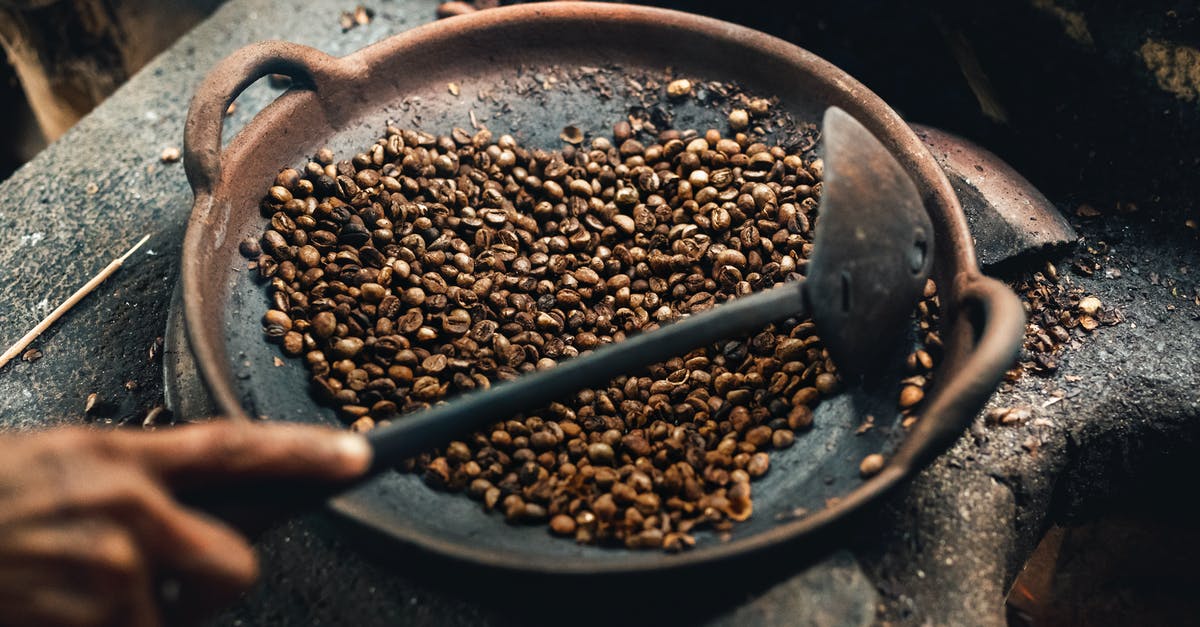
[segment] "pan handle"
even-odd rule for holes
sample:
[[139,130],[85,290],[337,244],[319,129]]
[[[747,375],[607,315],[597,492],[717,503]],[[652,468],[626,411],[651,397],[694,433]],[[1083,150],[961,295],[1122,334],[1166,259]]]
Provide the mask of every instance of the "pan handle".
[[974,341],[973,350],[957,365],[949,364],[949,376],[921,412],[925,418],[918,421],[890,463],[919,469],[955,442],[991,396],[1008,368],[1015,362],[1024,338],[1026,317],[1022,303],[1014,292],[1002,282],[982,275],[973,275],[961,290],[956,316],[966,316],[969,330]]
[[290,77],[294,85],[309,88],[319,95],[332,93],[330,86],[339,78],[338,60],[314,48],[281,41],[266,41],[246,46],[236,51],[211,70],[197,90],[191,102],[184,130],[184,163],[188,180],[196,197],[209,196],[220,177],[222,148],[221,142],[224,117],[229,106],[249,85],[270,74],[283,74]]

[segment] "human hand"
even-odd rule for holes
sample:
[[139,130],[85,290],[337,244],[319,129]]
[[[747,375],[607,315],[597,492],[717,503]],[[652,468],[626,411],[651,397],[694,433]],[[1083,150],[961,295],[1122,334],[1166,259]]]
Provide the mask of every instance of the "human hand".
[[219,421],[155,432],[103,431],[75,428],[0,436],[0,624],[70,626],[110,625],[151,626],[162,623],[162,611],[158,604],[159,578],[168,575],[188,594],[188,606],[210,609],[234,599],[257,579],[257,559],[245,538],[224,524],[173,499],[172,491],[261,479],[340,481],[360,476],[370,465],[370,449],[361,435],[322,428],[288,424],[251,424]]

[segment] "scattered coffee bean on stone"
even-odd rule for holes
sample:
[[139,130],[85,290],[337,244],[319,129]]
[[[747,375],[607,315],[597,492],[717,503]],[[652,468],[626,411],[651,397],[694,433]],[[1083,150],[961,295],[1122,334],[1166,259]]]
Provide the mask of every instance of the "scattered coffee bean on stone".
[[[1062,274],[1052,262],[1046,262],[1042,270],[1026,272],[1009,282],[1022,300],[1028,317],[1025,340],[1018,365],[1006,374],[1007,381],[1014,381],[1027,372],[1042,375],[1051,375],[1059,370],[1059,355],[1065,347],[1076,346],[1099,327],[1119,324],[1123,320],[1118,310],[1105,306],[1095,295],[1089,295],[1068,275]],[[1101,262],[1108,251],[1107,243],[1086,243],[1071,259],[1063,261],[1076,269],[1076,274],[1089,275],[1102,266]]]
[[677,79],[668,83],[667,90],[668,95],[673,98],[681,98],[690,94],[692,90],[692,83],[687,79]]

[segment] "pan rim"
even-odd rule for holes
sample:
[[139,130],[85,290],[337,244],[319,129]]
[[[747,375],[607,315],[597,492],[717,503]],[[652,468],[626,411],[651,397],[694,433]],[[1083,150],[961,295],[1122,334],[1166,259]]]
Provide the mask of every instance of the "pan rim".
[[[840,69],[805,49],[755,30],[719,20],[666,9],[614,4],[556,2],[501,7],[431,23],[396,35],[333,61],[341,72],[352,74],[365,71],[373,62],[407,48],[448,37],[459,38],[514,22],[536,23],[545,29],[579,21],[616,27],[626,24],[684,30],[747,50],[747,54],[770,55],[791,66],[799,67],[840,90],[858,109],[857,113],[893,149],[904,152],[903,164],[926,197],[926,207],[942,235],[938,240],[952,242],[953,246],[940,246],[939,256],[948,276],[955,278],[947,291],[954,294],[981,277],[965,220],[948,180],[912,129],[882,99]],[[330,510],[383,533],[404,544],[449,558],[504,570],[559,575],[586,575],[667,572],[754,553],[785,543],[794,543],[851,515],[890,490],[946,447],[943,443],[914,432],[906,435],[902,446],[913,454],[893,458],[884,470],[844,495],[838,503],[799,519],[779,523],[765,531],[658,559],[637,563],[582,560],[576,562],[443,540],[394,520],[382,520],[371,513],[370,504],[355,500],[352,494],[331,500]],[[245,415],[232,390],[232,374],[210,349],[195,349],[205,336],[189,314],[203,311],[195,274],[201,269],[185,262],[183,266],[186,331],[205,387],[214,394],[220,412]],[[185,239],[182,255],[194,258],[203,238],[197,207],[214,199],[197,197]],[[267,108],[285,106],[288,94]]]

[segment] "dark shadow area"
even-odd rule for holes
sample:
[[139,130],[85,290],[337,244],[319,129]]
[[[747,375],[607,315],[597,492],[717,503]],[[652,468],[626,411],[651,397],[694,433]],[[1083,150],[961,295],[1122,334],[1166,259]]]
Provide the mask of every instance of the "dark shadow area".
[[[1193,485],[1200,476],[1189,454],[1156,454],[1145,474],[1106,487],[1112,490],[1083,504],[1084,509],[1051,528],[1015,582],[1007,602],[1009,625],[1024,627],[1058,626],[1179,625],[1194,624],[1200,613],[1200,600],[1194,593],[1200,581],[1194,565],[1200,558],[1200,511],[1189,490],[1180,491],[1180,487]],[[1148,438],[1150,446],[1166,445]]]
[[44,142],[12,66],[7,63],[0,63],[0,136],[6,139],[0,143],[0,181],[7,179],[12,173],[44,147]]
[[1200,40],[1200,13],[1180,3],[1162,0],[1134,3],[1101,0],[1064,3],[1016,2],[964,3],[936,0],[897,3],[872,0],[797,6],[782,2],[739,3],[705,0],[698,2],[656,2],[663,6],[701,13],[754,27],[809,49],[858,78],[910,121],[933,125],[967,137],[999,154],[1053,199],[1086,196],[1104,201],[1131,200],[1142,202],[1189,198],[1196,186],[1190,173],[1200,161],[1195,147],[1200,136],[1200,108],[1195,104],[1197,95],[1187,77],[1197,59],[1184,49]]

